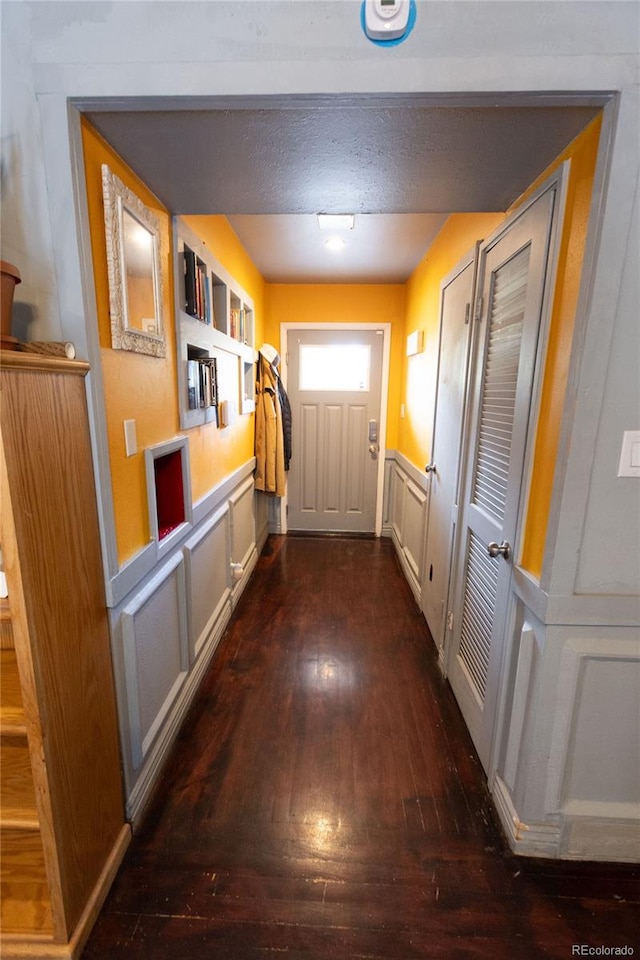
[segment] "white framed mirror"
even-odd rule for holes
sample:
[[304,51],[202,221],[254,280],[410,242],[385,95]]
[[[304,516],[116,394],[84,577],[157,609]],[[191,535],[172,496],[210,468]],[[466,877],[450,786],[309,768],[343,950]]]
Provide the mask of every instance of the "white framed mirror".
[[102,165],[102,176],[109,288],[112,347],[159,357],[166,356],[166,348],[162,306],[162,238],[160,220],[106,165]]

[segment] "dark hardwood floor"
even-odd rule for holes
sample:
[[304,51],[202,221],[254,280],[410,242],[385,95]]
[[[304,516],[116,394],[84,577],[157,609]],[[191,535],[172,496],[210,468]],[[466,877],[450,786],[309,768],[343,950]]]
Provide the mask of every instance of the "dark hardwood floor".
[[452,694],[438,670],[433,643],[400,570],[389,541],[271,537],[224,637],[84,952],[82,960],[277,960],[468,958],[511,960],[575,957],[574,945],[631,947],[639,955],[639,870],[636,866],[526,860],[509,854],[494,816],[481,769]]

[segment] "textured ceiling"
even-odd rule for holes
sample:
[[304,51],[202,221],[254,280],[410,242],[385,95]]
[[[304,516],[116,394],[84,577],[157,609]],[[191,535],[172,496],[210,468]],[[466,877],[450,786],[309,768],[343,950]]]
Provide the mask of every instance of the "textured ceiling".
[[[267,108],[90,110],[87,116],[97,129],[172,212],[186,214],[226,214],[265,278],[272,281],[388,278],[405,279],[427,249],[441,222],[434,213],[504,211],[597,113],[594,106],[440,106],[369,101],[345,103],[326,99],[314,105],[281,104]],[[318,256],[315,218],[307,222],[303,216],[320,212],[346,212],[378,216],[361,217],[341,260]],[[422,222],[415,215],[428,215]]]
[[[320,279],[329,279],[334,282],[369,283],[401,283],[407,279],[432,242],[446,219],[446,214],[356,214],[354,230],[331,234],[319,229],[315,215],[294,214],[290,215],[230,215],[229,220],[253,261],[260,266],[261,273],[272,282],[289,282],[292,278],[301,283],[316,282]],[[339,236],[346,242],[343,250],[334,253],[325,246],[329,236]]]

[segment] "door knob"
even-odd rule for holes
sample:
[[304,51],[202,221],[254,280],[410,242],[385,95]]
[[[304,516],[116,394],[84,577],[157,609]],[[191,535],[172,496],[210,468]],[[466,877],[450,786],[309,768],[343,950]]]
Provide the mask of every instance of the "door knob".
[[432,461],[425,466],[425,471],[427,474],[436,473],[436,466]]
[[378,452],[378,448],[377,444],[371,444],[369,447],[369,451],[371,455],[372,459],[376,460],[377,458]]
[[511,546],[507,541],[503,541],[500,545],[495,542],[490,542],[488,545],[488,552],[490,557],[494,558],[501,556],[507,561],[511,555]]

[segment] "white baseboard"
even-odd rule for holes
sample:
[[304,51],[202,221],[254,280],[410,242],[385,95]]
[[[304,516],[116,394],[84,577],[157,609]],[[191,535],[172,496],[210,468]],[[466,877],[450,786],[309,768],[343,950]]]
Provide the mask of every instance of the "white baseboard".
[[[502,779],[496,775],[492,785],[492,797],[510,846],[514,853],[524,856],[558,859],[586,860],[636,863],[640,861],[640,818],[631,815],[622,820],[618,804],[588,803],[584,802],[569,804],[558,816],[558,823],[525,823],[520,820],[508,788]],[[611,817],[602,815],[602,807],[611,806]]]
[[394,528],[391,529],[391,538],[393,543],[405,577],[414,595],[417,604],[421,608],[421,588],[419,583],[416,578],[412,567],[408,561],[404,549],[401,544]]
[[[637,815],[624,815],[625,811],[616,809],[621,806],[630,807],[638,805],[597,803],[591,804],[580,802],[579,806],[585,808],[592,807],[592,813],[571,810],[579,805],[574,802],[567,805],[563,814],[564,820],[562,835],[562,846],[560,854],[562,858],[605,861],[640,862],[640,820]],[[602,807],[611,806],[611,816],[602,816]]]

